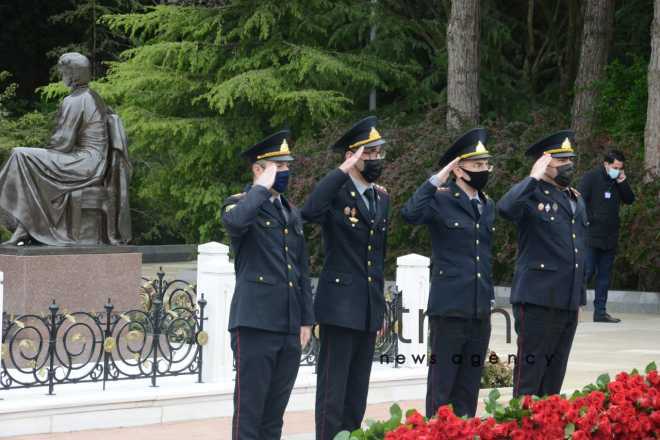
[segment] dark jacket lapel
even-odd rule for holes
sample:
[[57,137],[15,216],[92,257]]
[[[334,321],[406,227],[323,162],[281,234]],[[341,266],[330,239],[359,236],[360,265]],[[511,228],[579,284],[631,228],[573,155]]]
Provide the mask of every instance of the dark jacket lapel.
[[385,197],[382,195],[380,191],[374,188],[375,192],[376,199],[375,204],[376,202],[376,210],[375,223],[376,225],[380,223],[386,213],[387,205]]
[[365,203],[362,196],[354,185],[353,181],[350,177],[346,185],[346,189],[348,197],[356,203],[359,213],[366,225],[370,225],[370,218],[368,208]]
[[[449,187],[452,192],[452,197],[458,200],[459,204],[472,218],[476,219],[476,215],[473,208],[471,203],[466,193],[457,185],[455,181],[451,181],[449,184]],[[458,194],[458,197],[455,195]]]
[[[279,223],[283,225],[280,215],[272,202],[268,199],[260,206],[260,211],[265,213]],[[245,187],[244,191],[247,192],[251,189],[252,185],[250,184]]]

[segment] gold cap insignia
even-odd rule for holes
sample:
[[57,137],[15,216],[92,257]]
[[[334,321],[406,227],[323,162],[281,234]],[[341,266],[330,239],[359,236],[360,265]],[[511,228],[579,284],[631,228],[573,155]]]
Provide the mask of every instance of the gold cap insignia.
[[551,154],[560,153],[574,152],[571,142],[569,138],[567,137],[562,143],[560,147],[561,148],[558,148],[547,150],[543,153]]
[[364,140],[357,142],[353,144],[348,147],[350,149],[355,149],[361,146],[381,139],[382,138],[380,134],[375,127],[371,127],[368,138]]
[[282,142],[280,149],[280,152],[283,153],[289,153],[289,147],[287,142],[285,138]]

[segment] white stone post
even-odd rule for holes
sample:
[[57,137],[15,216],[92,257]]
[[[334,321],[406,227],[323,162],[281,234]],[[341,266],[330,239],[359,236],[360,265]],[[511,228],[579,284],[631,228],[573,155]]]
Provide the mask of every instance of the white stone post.
[[3,333],[2,318],[4,309],[3,308],[4,283],[4,274],[1,270],[0,273],[0,346],[2,343]]
[[205,308],[205,315],[208,319],[203,326],[209,335],[208,343],[204,348],[204,356],[202,372],[202,378],[204,382],[217,382],[231,379],[232,374],[233,356],[230,343],[230,335],[228,331],[229,312],[235,284],[235,276],[234,267],[228,258],[229,247],[223,244],[215,242],[210,242],[198,246],[197,275],[197,289],[198,295],[204,294],[207,304]]
[[[397,258],[396,285],[402,292],[402,305],[404,310],[402,321],[402,337],[411,341],[406,343],[399,339],[398,355],[404,355],[403,364],[399,363],[399,366],[426,368],[427,356],[427,349],[428,321],[422,314],[427,308],[429,289],[429,272],[430,258],[416,254],[409,254]],[[422,337],[420,340],[420,327],[422,331]]]

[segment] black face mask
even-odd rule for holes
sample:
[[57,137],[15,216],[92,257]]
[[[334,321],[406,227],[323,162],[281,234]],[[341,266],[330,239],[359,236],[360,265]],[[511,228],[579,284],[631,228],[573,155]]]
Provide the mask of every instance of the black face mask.
[[374,182],[381,176],[383,169],[384,165],[384,161],[381,159],[377,159],[373,160],[364,160],[364,168],[361,173],[365,180],[370,183]]
[[478,191],[482,190],[486,185],[489,179],[490,171],[481,171],[477,172],[466,170],[462,168],[460,169],[463,171],[470,177],[470,181],[463,179],[466,183]]
[[570,184],[574,175],[575,168],[573,164],[571,163],[556,167],[557,175],[554,180],[559,186],[564,187],[568,187]]

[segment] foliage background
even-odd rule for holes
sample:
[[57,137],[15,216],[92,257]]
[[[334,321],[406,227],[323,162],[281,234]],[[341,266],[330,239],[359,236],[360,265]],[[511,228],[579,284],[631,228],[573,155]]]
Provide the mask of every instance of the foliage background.
[[[294,129],[296,161],[291,198],[300,204],[316,180],[340,161],[326,148],[357,119],[368,114],[369,90],[376,88],[381,130],[389,140],[387,166],[383,181],[394,201],[387,262],[392,275],[395,257],[410,252],[431,254],[426,230],[404,224],[398,214],[400,206],[428,174],[435,170],[438,157],[454,138],[445,130],[446,34],[449,0],[336,0],[229,0],[156,5],[149,1],[117,0],[51,0],[30,0],[19,7],[15,4],[0,5],[0,12],[11,25],[0,29],[0,106],[0,156],[16,145],[41,145],[48,137],[57,103],[66,91],[55,83],[50,68],[64,50],[80,50],[94,60],[96,79],[93,85],[124,120],[128,129],[135,168],[131,199],[137,243],[197,243],[211,240],[226,241],[218,210],[224,197],[240,191],[249,178],[248,167],[237,154],[270,132],[285,126]],[[491,133],[489,148],[497,154],[489,195],[497,200],[513,182],[527,174],[531,164],[522,157],[525,147],[544,134],[569,126],[573,83],[578,64],[582,1],[572,0],[539,1],[531,21],[527,20],[527,1],[481,1],[481,122]],[[579,173],[601,163],[603,151],[615,145],[627,154],[626,171],[639,199],[633,206],[625,208],[613,287],[660,291],[660,269],[658,182],[642,185],[643,133],[646,116],[646,70],[650,53],[650,26],[654,5],[648,0],[618,0],[615,28],[607,77],[598,87],[601,92],[596,138],[579,146]],[[508,283],[512,275],[516,241],[513,226],[498,220],[494,250],[496,282]],[[313,267],[318,269],[322,257],[319,230],[308,228]],[[27,32],[26,21],[41,32]]]

